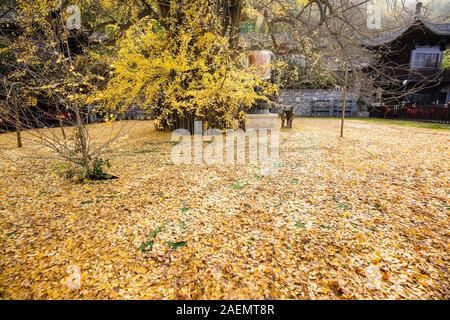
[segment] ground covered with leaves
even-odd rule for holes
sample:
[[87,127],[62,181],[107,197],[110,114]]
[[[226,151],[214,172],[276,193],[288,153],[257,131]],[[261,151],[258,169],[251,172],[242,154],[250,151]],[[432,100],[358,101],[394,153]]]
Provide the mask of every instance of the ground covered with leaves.
[[[450,131],[418,128],[355,120],[348,121],[345,139],[339,139],[339,121],[330,119],[296,119],[293,130],[282,131],[279,174],[274,177],[261,176],[257,166],[216,166],[172,165],[170,134],[154,132],[151,122],[130,123],[131,128],[124,137],[117,141],[105,156],[113,163],[109,172],[120,178],[115,180],[78,184],[57,176],[54,161],[43,158],[20,159],[21,154],[35,155],[35,146],[26,146],[19,154],[13,148],[13,134],[0,135],[0,142],[4,151],[0,163],[0,221],[1,229],[0,298],[7,299],[318,299],[450,298],[449,140]],[[80,288],[69,285],[72,270],[81,270]],[[104,124],[94,125],[91,130],[104,131]]]

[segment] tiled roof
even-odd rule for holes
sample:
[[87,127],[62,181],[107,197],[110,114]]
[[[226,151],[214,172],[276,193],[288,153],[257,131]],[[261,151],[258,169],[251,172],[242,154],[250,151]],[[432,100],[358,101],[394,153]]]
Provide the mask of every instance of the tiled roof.
[[435,23],[425,23],[425,24],[429,29],[438,34],[449,35],[450,35],[450,23],[437,24]]
[[362,43],[367,46],[380,46],[386,44],[388,44],[396,39],[413,28],[423,26],[436,34],[446,36],[450,36],[450,23],[433,23],[423,22],[420,20],[418,20],[409,26],[395,31],[386,33],[374,38],[367,39]]
[[408,27],[409,28],[404,28],[397,31],[391,32],[386,33],[373,38],[363,40],[363,44],[367,46],[377,46],[390,43],[396,39],[404,33],[410,28]]

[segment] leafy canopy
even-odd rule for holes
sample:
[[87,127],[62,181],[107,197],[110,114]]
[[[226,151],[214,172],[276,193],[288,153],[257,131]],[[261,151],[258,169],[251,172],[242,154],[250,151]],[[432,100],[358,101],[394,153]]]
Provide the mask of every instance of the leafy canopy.
[[128,30],[120,42],[117,60],[113,64],[112,76],[106,90],[96,97],[103,101],[105,106],[116,109],[125,108],[135,105],[144,106],[152,111],[159,127],[172,126],[175,119],[191,116],[198,120],[202,120],[208,127],[223,128],[232,127],[236,118],[242,117],[244,111],[252,106],[259,99],[268,100],[265,96],[258,95],[253,88],[257,85],[263,87],[266,95],[271,95],[276,91],[275,87],[263,81],[254,70],[244,67],[244,57],[231,49],[227,38],[220,35],[220,23],[206,0],[192,3],[186,2],[181,7],[172,1],[169,15],[163,25],[154,19],[146,19],[136,24]]

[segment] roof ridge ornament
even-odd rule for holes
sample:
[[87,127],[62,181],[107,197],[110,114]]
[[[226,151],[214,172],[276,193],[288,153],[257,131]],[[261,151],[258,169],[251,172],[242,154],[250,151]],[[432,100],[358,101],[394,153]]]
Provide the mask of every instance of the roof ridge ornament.
[[416,21],[420,20],[422,15],[421,11],[423,6],[423,3],[420,1],[416,3],[416,7],[415,18]]

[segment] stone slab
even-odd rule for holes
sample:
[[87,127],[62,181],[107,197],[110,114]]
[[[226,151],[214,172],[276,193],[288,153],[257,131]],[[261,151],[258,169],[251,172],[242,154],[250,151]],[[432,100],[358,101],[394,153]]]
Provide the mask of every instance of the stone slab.
[[246,130],[257,129],[264,129],[279,130],[281,126],[281,122],[279,118],[278,114],[246,114],[246,125],[245,123]]

